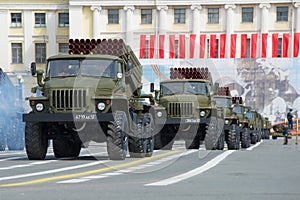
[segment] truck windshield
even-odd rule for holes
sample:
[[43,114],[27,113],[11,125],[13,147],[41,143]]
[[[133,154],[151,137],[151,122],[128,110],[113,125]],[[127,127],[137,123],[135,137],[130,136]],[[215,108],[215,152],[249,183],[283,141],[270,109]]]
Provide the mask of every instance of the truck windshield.
[[81,59],[61,59],[57,60],[50,60],[48,63],[47,69],[47,73],[50,78],[61,77],[66,77],[82,75],[83,76],[104,77],[115,78],[116,76],[115,62],[111,60],[91,59],[79,60]]
[[248,119],[252,119],[253,117],[253,113],[252,112],[248,112],[247,111],[246,116]]
[[217,97],[215,98],[216,100],[216,105],[219,107],[224,107],[229,108],[231,105],[231,99],[225,98]]
[[234,114],[235,113],[242,114],[243,112],[243,110],[241,106],[234,106],[233,109]]
[[168,83],[162,83],[161,86],[161,96],[165,95],[184,94],[194,94],[196,95],[203,94],[201,95],[208,94],[209,90],[209,87],[207,83],[203,82],[172,82]]

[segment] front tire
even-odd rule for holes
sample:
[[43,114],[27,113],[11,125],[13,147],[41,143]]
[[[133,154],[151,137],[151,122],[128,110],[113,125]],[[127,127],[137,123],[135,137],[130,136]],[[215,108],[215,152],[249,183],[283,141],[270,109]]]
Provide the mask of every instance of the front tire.
[[42,123],[37,122],[27,122],[25,128],[25,143],[27,155],[29,160],[44,160],[46,156],[48,145],[47,133],[44,128]]

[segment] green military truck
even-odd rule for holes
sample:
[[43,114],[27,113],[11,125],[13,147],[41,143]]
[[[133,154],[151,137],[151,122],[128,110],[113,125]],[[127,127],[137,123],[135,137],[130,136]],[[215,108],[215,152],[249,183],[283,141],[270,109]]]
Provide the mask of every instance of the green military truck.
[[249,106],[248,109],[246,113],[246,116],[249,120],[249,130],[250,132],[251,144],[255,144],[261,140],[261,123],[258,112],[257,111],[252,109]]
[[233,105],[232,106],[232,110],[237,116],[239,120],[238,124],[240,131],[240,136],[241,148],[246,148],[250,147],[251,143],[251,138],[249,128],[249,120],[246,116],[247,110],[248,112],[248,106],[247,108],[244,104],[243,106],[243,101],[242,97],[232,97],[232,101]]
[[225,140],[227,144],[228,149],[231,150],[236,150],[240,149],[241,132],[239,124],[240,117],[233,111],[232,105],[233,106],[232,102],[232,98],[230,92],[229,87],[219,87],[217,92],[216,90],[215,94],[216,104],[217,106],[225,109],[225,117],[224,126]]
[[272,127],[271,122],[270,122],[268,117],[264,117],[263,120],[263,126],[262,135],[262,139],[270,139],[270,137],[271,131],[270,131]]
[[130,47],[121,39],[85,39],[70,39],[69,44],[70,49],[68,55],[56,55],[47,59],[46,71],[36,69],[36,64],[32,62],[31,67],[32,75],[37,75],[37,87],[32,88],[32,92],[41,91],[42,96],[31,97],[27,98],[33,111],[23,114],[23,119],[26,123],[25,136],[26,151],[29,159],[45,159],[48,146],[48,140],[53,140],[54,155],[58,158],[79,156],[82,147],[84,147],[91,141],[107,143],[108,157],[113,160],[124,160],[129,150],[130,157],[138,157],[151,156],[154,148],[153,133],[154,122],[151,113],[152,105],[144,101],[146,97],[153,103],[153,98],[151,94],[142,94],[142,66]]
[[154,107],[155,125],[156,129],[155,133],[155,149],[171,149],[173,144],[174,140],[184,140],[187,149],[199,149],[200,144],[204,143],[207,150],[211,150],[221,148],[224,144],[223,125],[224,127],[224,113],[223,109],[216,106],[214,95],[214,87],[212,78],[208,68],[192,67],[188,68],[180,67],[178,68],[170,68],[170,80],[165,80],[160,83],[160,90],[155,90],[155,97],[157,106]]

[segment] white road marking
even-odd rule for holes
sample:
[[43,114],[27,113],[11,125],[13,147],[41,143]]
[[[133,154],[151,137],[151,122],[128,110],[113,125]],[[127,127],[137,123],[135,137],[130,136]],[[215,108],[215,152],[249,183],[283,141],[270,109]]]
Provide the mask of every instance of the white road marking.
[[80,165],[68,167],[55,169],[51,170],[44,171],[33,173],[24,174],[12,176],[4,177],[0,177],[0,181],[5,180],[19,179],[22,178],[30,177],[44,175],[48,174],[61,172],[66,171],[82,168],[89,167],[105,163],[110,161],[96,161],[98,162],[94,162]]
[[0,163],[2,161],[15,160],[25,158],[28,156],[23,156],[21,157],[13,157],[2,159],[0,159]]
[[[147,184],[144,185],[146,186],[164,186],[180,182],[187,179],[200,174],[214,167],[218,164],[228,156],[238,150],[226,150],[225,152],[221,154],[209,161],[203,165],[199,167],[182,174],[172,177],[159,181]],[[252,146],[246,149],[248,150],[252,150],[256,147],[260,145],[263,141],[262,139],[261,142],[259,142]]]
[[206,171],[215,166],[220,162],[225,159],[228,155],[232,154],[235,150],[228,150],[209,161],[203,165],[199,167],[187,172],[173,177],[156,182],[148,184],[145,184],[145,186],[164,186],[176,183],[192,177],[200,174]]
[[0,168],[0,170],[8,170],[17,168],[21,168],[28,167],[36,165],[48,164],[49,163],[59,161],[57,160],[49,160],[47,161],[42,161],[34,162],[26,164],[20,165],[15,165],[7,167],[4,167]]

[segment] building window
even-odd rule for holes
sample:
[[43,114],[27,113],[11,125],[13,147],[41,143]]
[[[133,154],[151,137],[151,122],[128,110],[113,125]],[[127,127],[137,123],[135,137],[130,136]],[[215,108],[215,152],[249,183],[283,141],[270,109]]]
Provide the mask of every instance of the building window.
[[67,43],[59,43],[59,53],[68,53],[69,49],[69,44]]
[[253,7],[243,7],[242,10],[242,22],[253,22]]
[[119,24],[119,9],[108,9],[108,24]]
[[174,42],[174,58],[179,58],[179,52],[178,54],[179,50],[179,42],[180,41],[176,40]]
[[19,64],[23,63],[22,52],[22,43],[13,43],[11,44],[12,52],[12,63],[15,64]]
[[246,58],[250,58],[250,49],[251,43],[251,39],[247,39],[246,42]]
[[278,38],[278,52],[277,50],[278,54],[277,57],[282,57],[282,38]]
[[174,23],[177,24],[184,24],[185,22],[185,9],[174,9]]
[[36,63],[46,63],[46,43],[37,43],[36,42],[35,47]]
[[69,27],[69,13],[59,13],[59,27]]
[[144,24],[152,24],[152,9],[141,9],[141,23]]
[[277,21],[288,21],[288,6],[280,6],[278,7],[277,8]]
[[35,13],[35,26],[38,27],[45,27],[46,25],[45,13]]
[[208,8],[208,23],[219,23],[219,8]]
[[11,13],[11,27],[22,27],[22,14],[20,13]]

